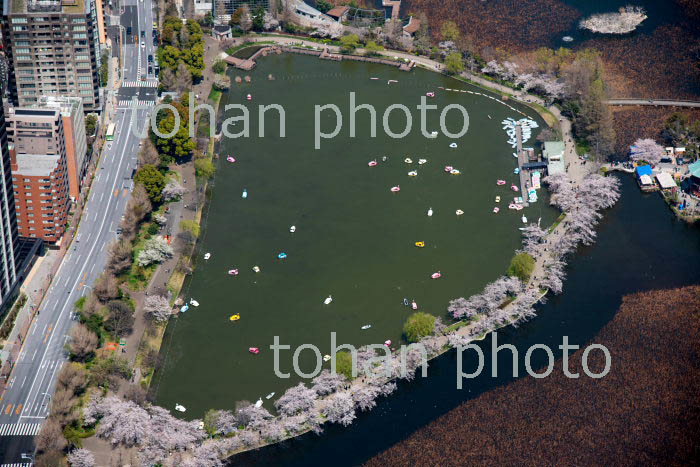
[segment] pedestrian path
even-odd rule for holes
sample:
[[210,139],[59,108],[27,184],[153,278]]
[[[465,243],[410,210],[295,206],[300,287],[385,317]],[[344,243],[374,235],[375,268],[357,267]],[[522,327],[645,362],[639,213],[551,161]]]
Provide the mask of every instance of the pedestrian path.
[[125,81],[122,83],[122,87],[158,87],[158,81],[156,78],[155,80],[151,79],[153,80],[137,81]]
[[155,101],[147,100],[138,100],[135,105],[131,100],[119,100],[118,104],[118,108],[139,108],[139,109],[151,107],[155,105]]
[[41,423],[15,423],[13,424],[4,424],[0,425],[0,437],[5,436],[36,436],[39,432],[41,427]]

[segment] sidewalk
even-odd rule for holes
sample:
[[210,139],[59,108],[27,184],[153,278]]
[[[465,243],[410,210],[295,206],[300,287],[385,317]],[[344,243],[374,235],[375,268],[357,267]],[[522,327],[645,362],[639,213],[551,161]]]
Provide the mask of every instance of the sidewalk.
[[[182,242],[178,237],[180,230],[180,221],[185,220],[194,220],[196,215],[196,181],[193,163],[189,163],[171,168],[180,174],[183,182],[183,186],[188,190],[179,201],[170,203],[167,216],[168,220],[165,226],[161,229],[161,233],[166,233],[172,237],[172,245],[175,250],[175,256],[159,265],[152,277],[146,291],[130,291],[131,298],[135,301],[136,307],[134,316],[135,320],[132,333],[126,337],[125,353],[120,356],[127,358],[133,366],[137,355],[140,343],[144,335],[147,325],[146,319],[143,310],[143,305],[146,295],[153,294],[162,294],[167,288],[168,281],[172,273],[176,268],[181,256]],[[136,378],[134,384],[138,384],[140,379]]]

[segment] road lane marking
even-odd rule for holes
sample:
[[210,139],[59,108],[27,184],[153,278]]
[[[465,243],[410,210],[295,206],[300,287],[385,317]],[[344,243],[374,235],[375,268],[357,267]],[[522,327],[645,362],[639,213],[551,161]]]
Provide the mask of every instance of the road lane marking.
[[[121,171],[122,164],[124,160],[124,155],[126,148],[126,144],[123,144],[122,150],[112,186],[113,190],[116,186],[118,175]],[[110,211],[110,201],[108,201],[107,206],[102,210],[103,216],[97,231],[102,232],[107,219],[107,215]],[[27,397],[27,401],[32,398],[32,394],[40,372],[38,372],[34,378]],[[66,309],[70,303],[70,300],[64,302],[63,306],[59,312],[58,322],[61,322]],[[42,357],[42,361],[44,361],[53,338],[56,333],[53,333],[49,340],[49,344],[45,348]],[[97,242],[92,242],[88,253],[88,257],[92,257],[95,247],[97,246]],[[82,268],[79,273],[79,275],[83,272],[87,264],[88,263],[83,263]],[[58,270],[60,272],[65,262],[62,263]],[[75,280],[74,285],[79,282],[79,277]],[[122,115],[122,119],[126,118],[126,114]],[[38,394],[33,397],[35,401]],[[44,378],[42,375],[42,384]],[[133,113],[138,114],[138,112]]]

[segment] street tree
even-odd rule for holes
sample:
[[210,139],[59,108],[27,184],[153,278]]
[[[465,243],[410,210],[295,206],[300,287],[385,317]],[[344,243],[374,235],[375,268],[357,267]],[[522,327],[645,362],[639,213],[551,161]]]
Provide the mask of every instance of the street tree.
[[74,326],[71,332],[71,338],[69,346],[72,358],[77,361],[85,361],[93,355],[98,343],[98,336],[84,325],[81,323]]
[[135,181],[143,186],[145,189],[151,202],[158,205],[162,200],[162,192],[166,184],[166,181],[164,176],[156,166],[148,164],[141,167],[138,171],[135,177]]

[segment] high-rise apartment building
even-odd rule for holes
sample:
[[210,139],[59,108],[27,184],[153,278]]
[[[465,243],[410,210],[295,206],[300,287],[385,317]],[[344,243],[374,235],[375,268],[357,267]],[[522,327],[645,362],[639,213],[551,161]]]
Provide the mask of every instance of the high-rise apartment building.
[[39,99],[37,108],[52,109],[58,109],[61,113],[65,138],[69,189],[69,194],[74,202],[79,196],[81,188],[89,167],[89,163],[85,123],[85,118],[81,99],[76,97],[65,97],[43,96]]
[[16,268],[18,245],[18,236],[11,170],[11,161],[5,127],[5,120],[2,106],[0,106],[0,232],[0,307],[4,307],[6,301],[16,282]]
[[57,243],[61,238],[65,230],[70,204],[67,161],[63,118],[59,109],[18,108],[8,108],[6,118],[6,129],[11,157],[12,180],[17,211],[17,221],[19,234],[24,237],[39,238],[48,243]]
[[81,97],[85,111],[99,111],[101,107],[99,87],[100,51],[100,24],[95,0],[3,0],[2,34],[4,47],[8,60],[8,88],[11,100],[15,106],[30,106],[36,104],[40,96],[44,95]]
[[247,6],[251,12],[257,8],[262,7],[268,11],[270,7],[270,0],[213,0],[214,6],[214,17],[220,21],[229,22],[234,12],[243,5]]

